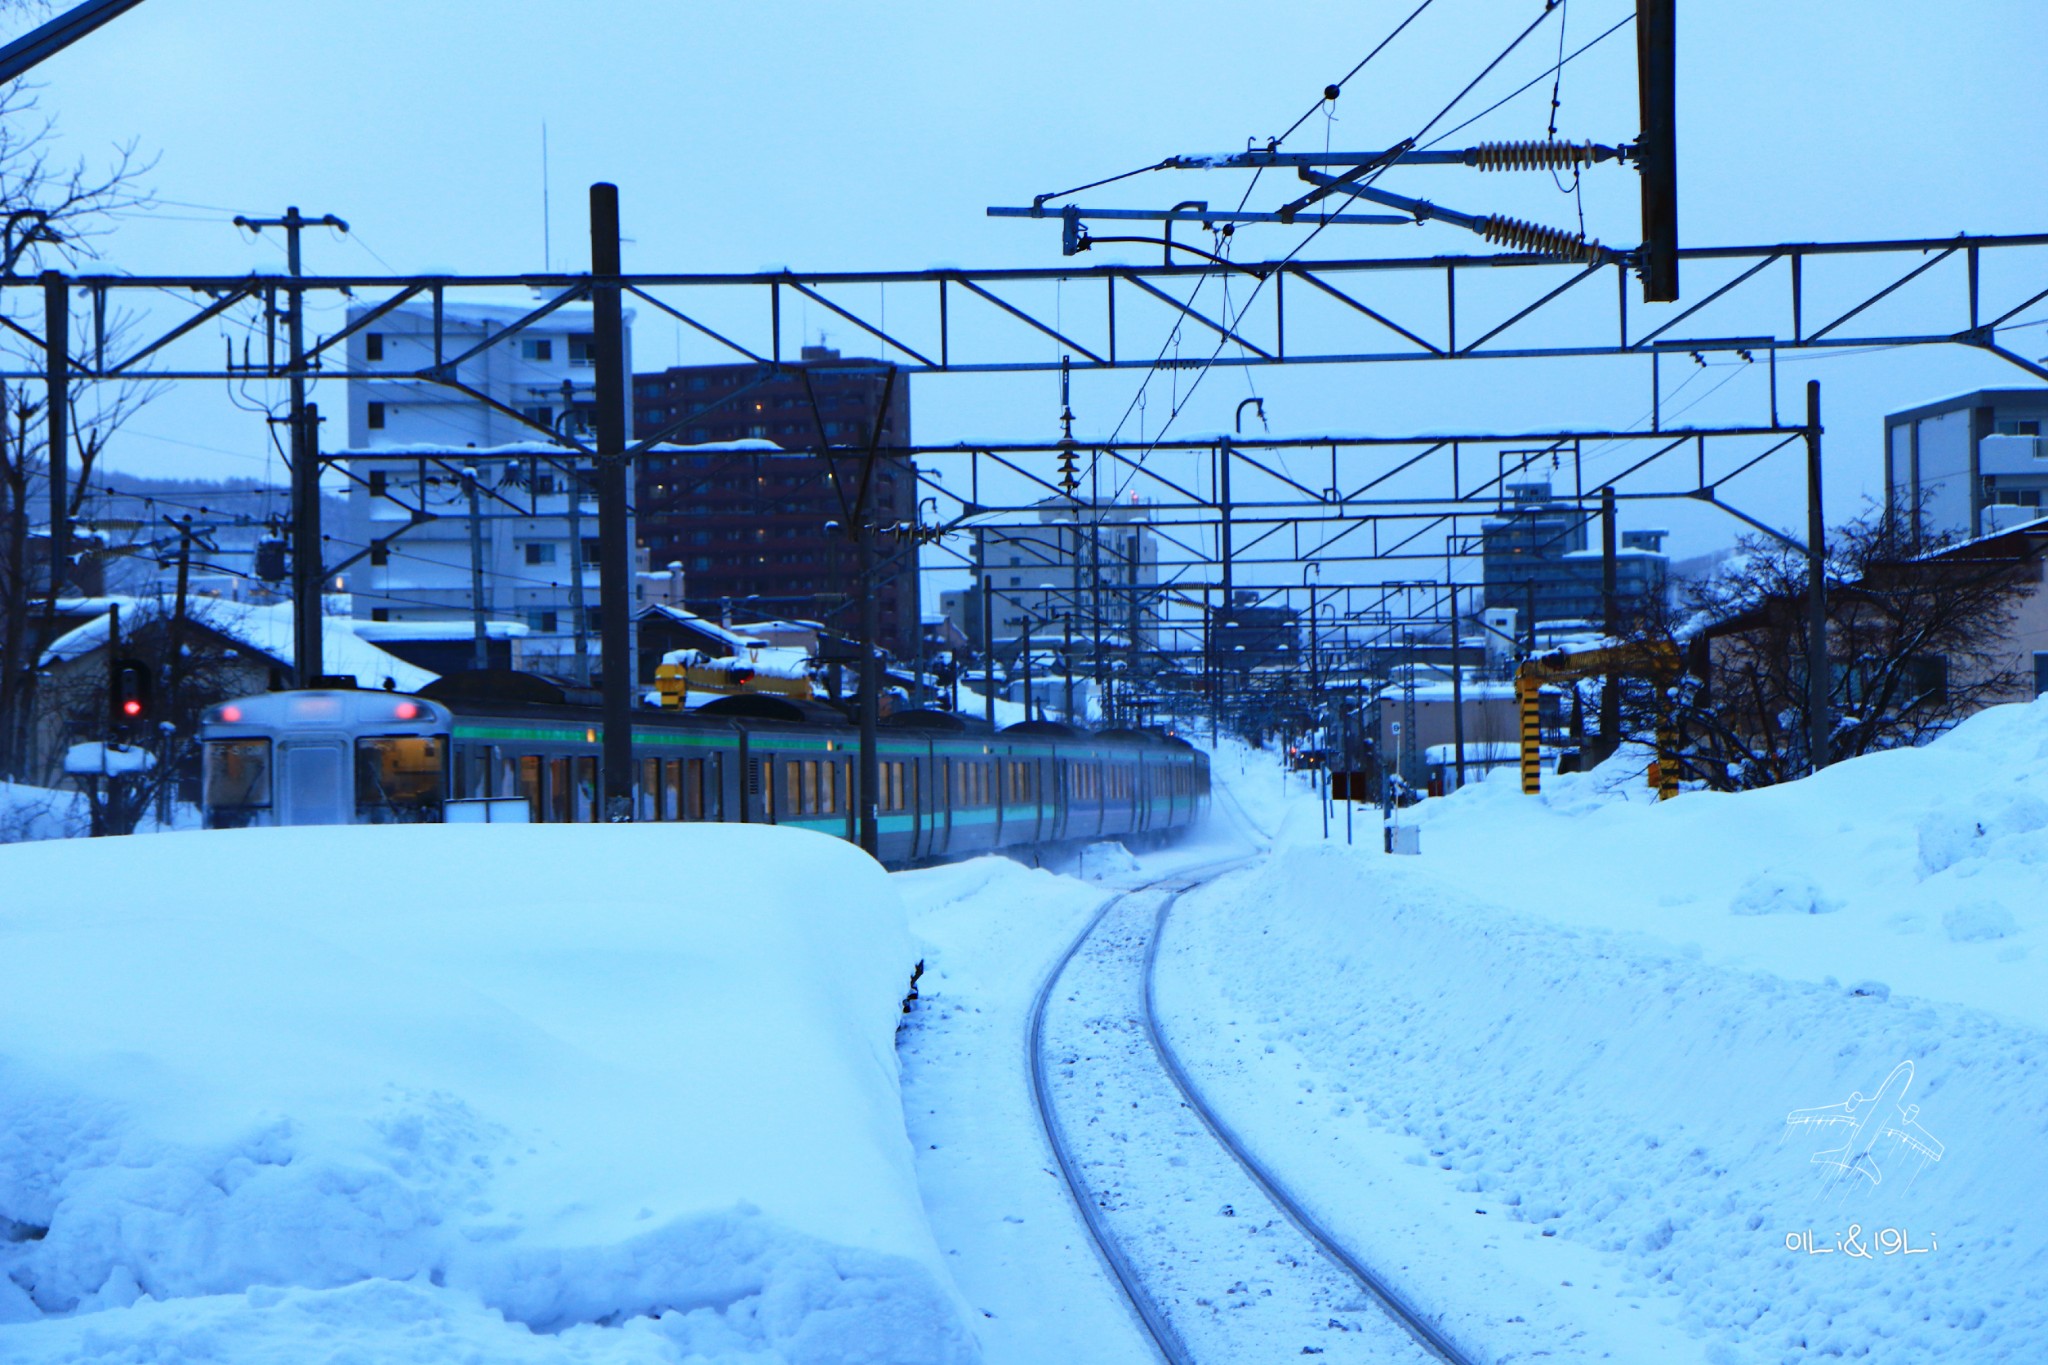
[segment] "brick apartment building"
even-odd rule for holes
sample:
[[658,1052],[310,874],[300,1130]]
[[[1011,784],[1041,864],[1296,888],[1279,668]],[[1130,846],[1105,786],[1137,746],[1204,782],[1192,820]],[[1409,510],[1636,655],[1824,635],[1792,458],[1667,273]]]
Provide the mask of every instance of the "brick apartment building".
[[[846,520],[838,495],[816,450],[820,432],[831,447],[845,447],[838,468],[850,479],[881,416],[880,448],[904,444],[911,434],[908,381],[898,376],[886,414],[880,413],[886,379],[876,361],[841,357],[835,349],[806,346],[801,353],[811,380],[789,373],[760,383],[761,367],[751,364],[686,366],[635,376],[635,430],[649,434],[700,409],[703,413],[669,438],[684,445],[751,441],[750,449],[661,452],[638,462],[636,498],[639,537],[656,567],[679,561],[684,566],[689,607],[715,620],[729,606],[735,620],[795,618],[820,621],[835,633],[854,635],[859,627],[859,604],[853,594],[854,550],[842,535],[827,533],[826,524]],[[918,573],[914,549],[881,576],[881,643],[902,658],[915,654],[920,620]],[[879,458],[869,502],[877,519],[916,520],[916,467],[905,457]]]

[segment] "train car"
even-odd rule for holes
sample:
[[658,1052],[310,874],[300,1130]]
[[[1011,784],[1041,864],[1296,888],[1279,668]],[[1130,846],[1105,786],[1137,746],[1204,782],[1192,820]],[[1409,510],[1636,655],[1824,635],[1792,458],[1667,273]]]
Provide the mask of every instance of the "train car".
[[[203,805],[207,827],[441,821],[489,807],[492,818],[544,823],[597,822],[603,722],[595,698],[522,673],[482,672],[443,678],[415,695],[349,690],[285,691],[238,699],[208,710],[202,721]],[[952,713],[914,711],[886,717],[878,738],[880,859],[895,866],[1025,845],[1159,836],[1200,821],[1210,800],[1207,757],[1179,739],[1149,731],[1085,732],[1051,722],[1029,722],[1001,729]],[[796,698],[753,695],[724,698],[692,711],[637,711],[632,725],[637,820],[785,824],[857,839],[858,733],[836,708]]]

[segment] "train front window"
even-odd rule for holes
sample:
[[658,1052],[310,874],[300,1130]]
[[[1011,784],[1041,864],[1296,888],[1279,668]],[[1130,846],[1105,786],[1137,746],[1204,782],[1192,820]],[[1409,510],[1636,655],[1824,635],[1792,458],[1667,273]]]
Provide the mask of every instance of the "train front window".
[[203,787],[205,804],[211,811],[248,812],[269,807],[271,803],[271,744],[266,738],[208,740],[204,747]]
[[359,738],[356,742],[356,802],[358,818],[370,822],[404,822],[439,819],[446,788],[446,741],[440,736],[386,736]]

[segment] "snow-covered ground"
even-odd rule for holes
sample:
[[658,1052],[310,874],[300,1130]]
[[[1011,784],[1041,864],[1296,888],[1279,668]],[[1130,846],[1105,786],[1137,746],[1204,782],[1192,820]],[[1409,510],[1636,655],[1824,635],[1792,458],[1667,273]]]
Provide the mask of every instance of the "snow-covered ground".
[[[0,848],[0,1359],[501,1360],[1142,1362],[1152,1356],[1059,1181],[1031,1100],[1025,1030],[1038,984],[1109,896],[1167,873],[1251,857],[1173,905],[1157,966],[1163,1032],[1220,1115],[1326,1227],[1479,1359],[1741,1364],[1838,1358],[1962,1363],[2048,1360],[2048,965],[2048,702],[1988,712],[1927,749],[1861,759],[1776,791],[1653,802],[1628,758],[1523,798],[1511,773],[1409,811],[1421,856],[1383,855],[1375,809],[1323,812],[1309,781],[1234,743],[1216,754],[1217,818],[1183,845],[1131,854],[1109,845],[1043,868],[998,857],[886,876],[842,843],[793,831],[691,826],[250,831]],[[1130,1036],[1141,925],[1107,924],[1103,947],[1073,979],[1072,1050],[1104,1065],[1085,1082],[1102,1104],[1140,1106],[1090,1159],[1120,1210],[1144,1213],[1130,1243],[1200,1310],[1203,1276],[1228,1259],[1242,1180],[1156,1085]],[[1882,1112],[1926,1150],[1866,1131],[1847,1174],[1813,1161],[1848,1132],[1786,1122],[1891,1087],[1853,1113]],[[1323,1286],[1245,1282],[1247,1294],[1334,1308],[1321,1327],[1366,1309]],[[1338,1351],[1407,1359],[1411,1344],[1344,1333]],[[922,999],[906,1019],[896,1005],[919,955]],[[1291,1359],[1308,1341],[1295,1326],[1270,1344]]]
[[[1275,854],[1181,900],[1164,940],[1159,999],[1172,1039],[1226,1114],[1338,1233],[1482,1351],[1586,1359],[2025,1361],[2048,1359],[2048,970],[2037,942],[2048,916],[2048,702],[1987,712],[1927,749],[1866,757],[1774,791],[1650,802],[1638,770],[1561,779],[1539,800],[1520,795],[1514,773],[1403,814],[1422,828],[1419,858],[1380,854],[1376,814],[1361,808],[1357,845],[1323,841],[1321,812],[1303,780],[1256,754],[1223,753],[1218,764],[1251,816],[1273,830]],[[1911,1085],[1856,1108],[1915,1136],[1938,1160],[1873,1130],[1862,1142],[1882,1179],[1833,1172],[1814,1155],[1848,1140],[1850,1125],[1790,1126],[1787,1115],[1876,1094],[1911,1061]]]
[[849,845],[798,830],[653,825],[624,827],[447,826],[238,831],[8,846],[0,864],[0,1357],[9,1361],[970,1360],[975,1350],[926,1224],[902,1119],[893,1036],[915,952],[888,877]]

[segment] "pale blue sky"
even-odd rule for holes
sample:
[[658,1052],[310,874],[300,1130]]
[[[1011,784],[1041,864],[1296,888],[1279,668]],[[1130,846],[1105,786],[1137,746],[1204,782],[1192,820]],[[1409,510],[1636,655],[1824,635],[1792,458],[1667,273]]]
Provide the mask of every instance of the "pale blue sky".
[[[1281,130],[1412,7],[1410,0],[1343,5],[1293,2],[874,6],[590,0],[578,5],[430,0],[281,5],[272,0],[149,0],[39,73],[68,149],[86,153],[131,136],[161,159],[149,182],[165,205],[106,241],[107,263],[132,272],[276,269],[276,247],[238,235],[222,212],[275,213],[288,203],[350,219],[355,238],[309,237],[310,270],[532,270],[542,266],[540,125],[549,128],[556,267],[585,263],[584,186],[602,177],[622,186],[629,270],[1057,265],[1057,225],[985,219],[983,209],[1185,152],[1229,150]],[[2048,230],[2048,185],[2038,144],[2048,106],[2038,62],[2048,16],[2036,0],[1962,0],[1946,5],[1836,0],[1680,0],[1681,227],[1686,244]],[[1215,372],[1177,426],[1218,430],[1248,391],[1264,393],[1275,434],[1632,423],[1648,410],[1647,364],[1631,360],[1536,366],[1478,363]],[[1290,146],[1383,146],[1412,131],[1540,8],[1534,0],[1441,0],[1346,90],[1333,125],[1313,117]],[[1842,516],[1879,485],[1879,420],[1886,410],[1971,387],[2029,383],[2018,369],[1945,348],[1785,363],[1782,391],[1819,376],[1828,387],[1830,514]],[[267,441],[259,420],[196,388],[141,415],[114,455],[116,467],[154,473],[262,474]],[[1057,381],[918,379],[915,433],[920,440],[1053,438]],[[1565,73],[1561,134],[1614,143],[1634,134],[1633,37],[1627,28]],[[1572,222],[1570,204],[1547,181],[1412,169],[1382,184],[1472,210]],[[1359,228],[1327,230],[1309,256],[1481,251],[1485,244],[1452,228]],[[1241,174],[1156,175],[1084,196],[1091,204],[1164,205],[1186,197],[1236,202]],[[1635,177],[1603,167],[1587,176],[1588,227],[1610,243],[1634,242]],[[1076,383],[1082,432],[1104,434],[1129,405],[1140,377],[1117,373]],[[1545,66],[1555,53],[1556,18],[1460,111],[1474,111]],[[1543,136],[1548,83],[1459,138]],[[1759,387],[1741,375],[1685,418],[1733,422],[1757,415]],[[1796,516],[1796,466],[1749,489],[1748,504],[1789,525]],[[1627,11],[1627,0],[1571,0],[1564,16],[1573,47]],[[1732,538],[1733,525],[1688,511],[1668,517],[1686,554]],[[1267,226],[1239,238],[1238,258],[1285,254],[1303,231]],[[1902,294],[1897,319],[1955,325],[1933,279],[1925,303]],[[675,353],[665,328],[643,325],[634,346],[643,369]],[[2048,328],[2012,334],[2029,356],[2048,354]]]

